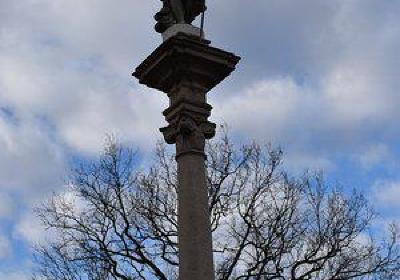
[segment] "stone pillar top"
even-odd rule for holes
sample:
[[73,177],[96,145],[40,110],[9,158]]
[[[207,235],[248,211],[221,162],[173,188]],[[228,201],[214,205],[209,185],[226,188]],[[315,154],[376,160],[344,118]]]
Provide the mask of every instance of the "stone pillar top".
[[132,75],[138,79],[140,83],[152,88],[162,91],[169,94],[178,83],[185,81],[199,85],[207,92],[228,77],[233,70],[241,58],[232,53],[210,46],[210,41],[200,39],[198,36],[189,35],[184,33],[178,33],[164,42],[148,57],[138,66]]

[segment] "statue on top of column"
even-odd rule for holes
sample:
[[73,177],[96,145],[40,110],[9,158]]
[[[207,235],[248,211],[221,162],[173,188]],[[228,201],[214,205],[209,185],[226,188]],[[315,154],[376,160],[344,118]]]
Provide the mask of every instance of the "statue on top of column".
[[194,20],[199,15],[206,10],[205,0],[160,0],[163,2],[163,6],[161,10],[155,15],[155,19],[157,22],[155,28],[157,32],[162,33],[166,31],[170,27],[175,24],[191,24]]

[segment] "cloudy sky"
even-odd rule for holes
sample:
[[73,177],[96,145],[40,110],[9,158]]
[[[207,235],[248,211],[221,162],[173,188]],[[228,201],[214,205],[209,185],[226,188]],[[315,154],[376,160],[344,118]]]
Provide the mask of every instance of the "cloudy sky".
[[[256,139],[282,146],[285,150],[287,167],[295,173],[306,169],[323,169],[329,181],[339,182],[346,188],[357,188],[365,191],[382,215],[382,220],[400,219],[400,109],[400,0],[395,0],[209,0],[205,33],[214,45],[236,53],[243,58],[236,72],[209,95],[213,110],[212,120],[218,123],[228,123],[237,144]],[[161,138],[157,128],[166,125],[160,112],[167,107],[167,98],[162,94],[141,86],[130,76],[133,70],[162,40],[153,30],[153,15],[160,7],[160,1],[118,0],[0,0],[0,280],[24,279],[31,262],[29,249],[32,244],[44,237],[30,209],[53,191],[61,189],[72,160],[82,157],[91,157],[100,153],[107,134],[114,133],[126,144],[139,149],[144,159],[149,157],[156,141]]]

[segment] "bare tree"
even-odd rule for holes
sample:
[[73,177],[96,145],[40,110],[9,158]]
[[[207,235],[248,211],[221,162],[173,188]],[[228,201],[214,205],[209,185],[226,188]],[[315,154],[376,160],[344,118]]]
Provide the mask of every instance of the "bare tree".
[[[300,178],[292,178],[284,172],[282,164],[282,151],[254,143],[236,150],[225,132],[219,139],[208,144],[207,151],[208,158],[209,204],[214,241],[217,279],[224,280],[236,279],[291,280],[400,279],[400,248],[396,238],[398,234],[393,226],[389,226],[389,234],[379,240],[372,227],[375,215],[365,198],[357,191],[347,197],[338,189],[325,185],[321,174],[306,174]],[[73,170],[72,175],[64,192],[56,195],[36,210],[47,228],[52,231],[52,239],[36,249],[36,279],[55,280],[90,280],[177,279],[178,256],[177,237],[177,173],[173,155],[161,143],[157,146],[153,164],[147,170],[138,170],[135,153],[111,141],[98,162],[86,163]]]

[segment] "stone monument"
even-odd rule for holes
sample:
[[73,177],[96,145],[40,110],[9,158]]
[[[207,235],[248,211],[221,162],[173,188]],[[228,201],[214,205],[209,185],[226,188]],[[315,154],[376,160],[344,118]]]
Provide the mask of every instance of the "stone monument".
[[207,93],[232,73],[240,58],[234,54],[211,46],[211,42],[204,39],[204,35],[200,29],[191,25],[195,18],[206,10],[204,0],[163,0],[163,9],[154,17],[158,22],[155,29],[163,35],[164,42],[138,66],[133,74],[141,83],[151,88],[157,89],[167,94],[169,98],[169,107],[163,113],[169,125],[160,129],[167,144],[176,144],[176,158],[178,166],[178,232],[179,254],[179,280],[215,280],[212,244],[212,237],[208,204],[208,189],[205,164],[205,141],[212,138],[215,134],[216,125],[208,120],[212,108],[207,102]]

